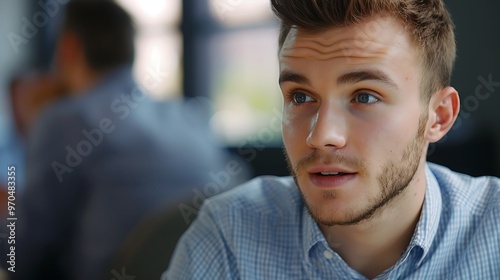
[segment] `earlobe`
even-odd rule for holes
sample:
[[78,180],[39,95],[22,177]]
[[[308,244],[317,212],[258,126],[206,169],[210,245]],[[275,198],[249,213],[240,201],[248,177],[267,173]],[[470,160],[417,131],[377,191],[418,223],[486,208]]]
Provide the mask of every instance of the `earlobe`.
[[429,105],[429,125],[426,137],[429,142],[437,142],[451,129],[458,115],[460,107],[460,102],[458,92],[452,87],[445,87],[431,98]]

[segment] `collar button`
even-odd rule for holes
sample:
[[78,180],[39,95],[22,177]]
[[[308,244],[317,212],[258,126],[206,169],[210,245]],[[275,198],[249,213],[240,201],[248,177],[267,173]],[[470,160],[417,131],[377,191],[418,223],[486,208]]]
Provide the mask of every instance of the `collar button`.
[[332,259],[333,257],[333,255],[330,251],[326,250],[324,251],[323,252],[323,256],[328,259]]

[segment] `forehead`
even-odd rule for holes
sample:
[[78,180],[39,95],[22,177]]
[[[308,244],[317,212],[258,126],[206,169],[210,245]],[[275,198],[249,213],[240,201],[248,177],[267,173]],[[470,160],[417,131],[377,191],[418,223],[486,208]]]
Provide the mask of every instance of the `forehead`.
[[395,56],[416,56],[416,49],[412,41],[400,21],[385,15],[369,17],[358,23],[350,25],[346,27],[334,27],[318,31],[314,31],[297,28],[292,28],[288,34],[284,42],[279,54],[280,63],[296,58],[306,58],[320,60],[330,60],[338,58],[348,58],[352,63],[360,59],[381,58]]

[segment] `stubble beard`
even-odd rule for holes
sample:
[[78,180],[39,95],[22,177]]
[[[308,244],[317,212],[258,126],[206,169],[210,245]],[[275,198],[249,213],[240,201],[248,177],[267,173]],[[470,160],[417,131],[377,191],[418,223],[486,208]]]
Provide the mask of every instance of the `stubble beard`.
[[[386,163],[382,170],[381,174],[376,177],[381,190],[379,195],[370,199],[367,206],[361,209],[352,208],[344,214],[345,218],[341,220],[329,217],[325,217],[321,215],[319,210],[312,205],[307,199],[300,187],[297,177],[307,165],[319,162],[320,157],[316,150],[303,159],[298,162],[297,167],[293,168],[285,149],[283,149],[288,166],[298,188],[304,202],[309,213],[316,222],[328,226],[341,226],[356,225],[363,221],[369,220],[380,213],[392,203],[396,202],[398,197],[406,190],[414,178],[419,166],[425,144],[424,137],[425,127],[427,120],[427,114],[419,119],[419,124],[416,137],[405,147],[400,161],[390,161]],[[365,172],[366,168],[362,162],[356,159],[333,155],[325,161],[330,163],[332,162],[339,163],[359,171]],[[335,199],[338,195],[336,190],[322,191],[322,197],[325,199]]]

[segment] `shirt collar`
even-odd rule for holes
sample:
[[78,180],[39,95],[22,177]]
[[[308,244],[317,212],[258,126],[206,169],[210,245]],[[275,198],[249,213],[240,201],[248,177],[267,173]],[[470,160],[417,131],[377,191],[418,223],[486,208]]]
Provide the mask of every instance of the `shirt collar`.
[[309,259],[309,251],[318,243],[323,241],[327,244],[325,239],[317,224],[310,215],[306,208],[305,204],[302,211],[302,223],[303,249],[305,260]]
[[121,87],[131,87],[135,85],[135,82],[132,73],[132,65],[123,65],[110,70],[104,74],[102,76],[96,83],[83,91],[83,93],[75,94],[79,96],[83,96],[88,93],[92,93],[99,92],[97,93],[105,92],[109,92],[108,88]]
[[[428,253],[438,229],[442,208],[441,194],[438,182],[426,163],[425,169],[426,183],[426,191],[422,211],[413,236],[408,247],[407,255],[415,245],[423,249],[423,253],[416,264],[419,265]],[[308,259],[310,250],[318,243],[325,242],[326,247],[327,245],[326,239],[304,205],[302,212],[302,224],[303,250],[305,259]]]
[[426,163],[425,171],[426,175],[426,191],[422,210],[419,221],[417,224],[416,229],[408,247],[409,248],[408,253],[413,247],[418,246],[422,248],[423,252],[416,265],[420,265],[428,253],[438,230],[442,209],[442,203],[440,187],[434,175]]

